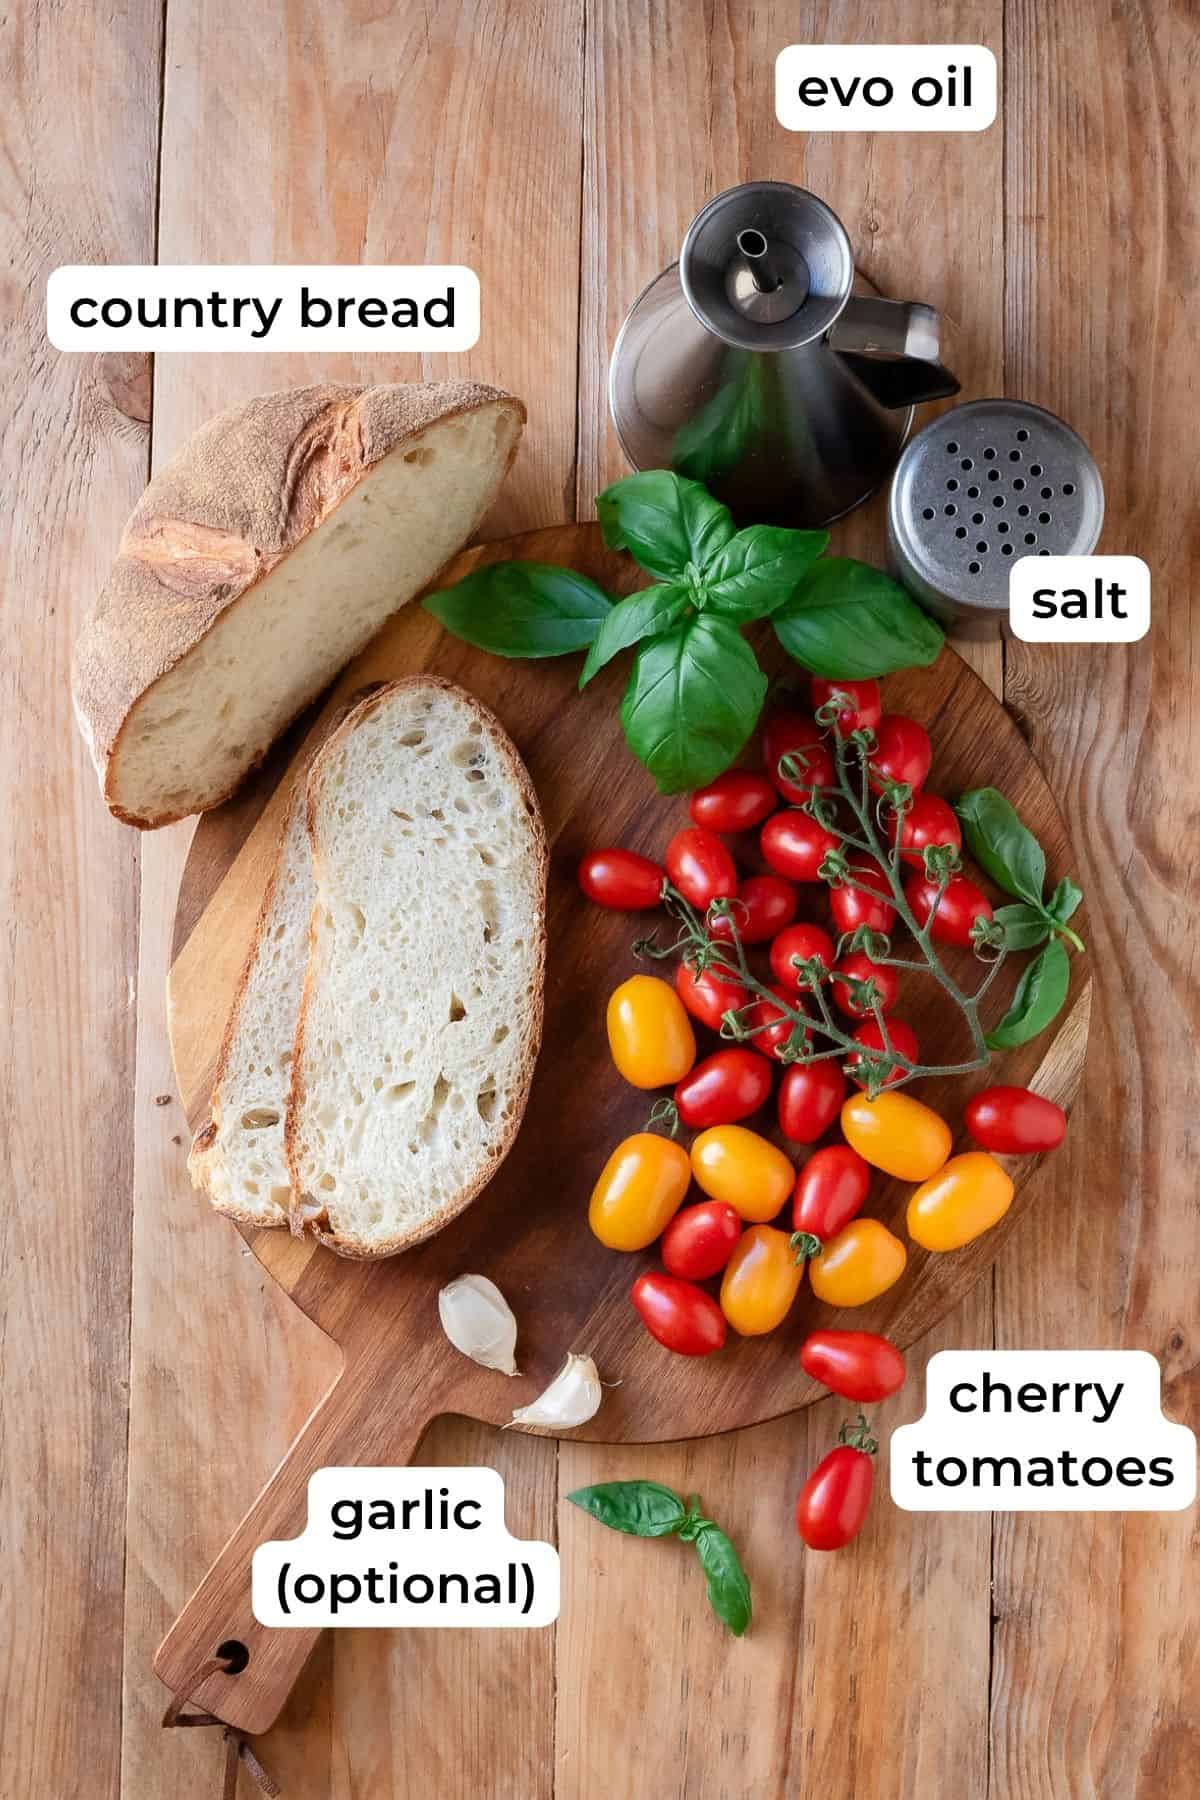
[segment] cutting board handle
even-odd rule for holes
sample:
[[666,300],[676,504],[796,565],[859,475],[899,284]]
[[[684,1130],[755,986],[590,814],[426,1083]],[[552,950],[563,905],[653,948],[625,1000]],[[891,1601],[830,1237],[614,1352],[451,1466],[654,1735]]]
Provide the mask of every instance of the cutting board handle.
[[[401,1390],[393,1375],[365,1360],[348,1368],[309,1418],[261,1494],[240,1523],[161,1644],[153,1662],[157,1675],[177,1696],[186,1693],[191,1703],[248,1735],[266,1731],[276,1720],[318,1639],[320,1630],[263,1627],[251,1611],[251,1558],[260,1543],[295,1537],[306,1526],[308,1477],[325,1466],[407,1466],[432,1418],[429,1391]],[[216,1657],[236,1665],[227,1672],[211,1672],[197,1684],[197,1672]]]

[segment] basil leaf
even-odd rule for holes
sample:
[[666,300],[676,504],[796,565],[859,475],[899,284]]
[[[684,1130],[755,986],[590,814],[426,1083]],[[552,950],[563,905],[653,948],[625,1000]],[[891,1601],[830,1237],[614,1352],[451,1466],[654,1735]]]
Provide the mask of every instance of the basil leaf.
[[687,1518],[687,1509],[679,1495],[664,1485],[646,1479],[595,1484],[569,1493],[566,1498],[609,1528],[640,1537],[661,1537],[675,1534]]
[[735,535],[731,514],[699,484],[662,469],[639,472],[612,485],[597,498],[597,507],[606,544],[613,549],[627,549],[642,568],[661,578],[684,577],[690,562],[702,570],[719,549]]
[[1064,877],[1055,888],[1047,904],[1047,910],[1059,924],[1065,924],[1072,916],[1082,901],[1083,897],[1082,890],[1069,878]]
[[691,602],[689,590],[678,584],[659,584],[622,600],[613,606],[606,616],[592,644],[579,679],[580,690],[619,652],[646,637],[660,634],[676,623]]
[[661,792],[674,793],[705,785],[728,767],[751,733],[760,713],[768,684],[748,644],[731,621],[704,612],[641,646],[621,708],[622,725],[630,748],[651,772]]
[[975,861],[1006,892],[1041,909],[1045,877],[1045,857],[1039,842],[1022,822],[1009,801],[995,788],[984,788],[965,793],[956,804],[955,811],[962,822],[968,847]]
[[788,603],[773,615],[774,630],[785,650],[797,661],[824,679],[867,679],[935,661],[944,640],[941,628],[912,601],[901,586],[883,573],[851,558],[828,558],[818,562],[801,581]]
[[796,586],[828,545],[829,535],[827,531],[803,531],[758,524],[737,533],[717,553],[704,570],[702,578],[702,604],[739,621],[748,621],[770,614],[790,599]]
[[1044,942],[1050,933],[1050,926],[1042,909],[1022,903],[998,907],[994,914],[995,920],[1004,927],[1005,935],[1004,943],[1007,950],[1027,950]]
[[1050,941],[1035,960],[1025,969],[1017,988],[1012,1005],[996,1027],[986,1035],[986,1043],[990,1049],[1010,1049],[1028,1042],[1048,1026],[1061,1010],[1067,996],[1070,968],[1068,954],[1061,941],[1056,938]]
[[486,565],[453,586],[431,595],[423,604],[453,635],[487,652],[511,658],[547,658],[589,647],[610,611],[611,601],[595,583],[568,568],[534,562],[512,561]]
[[734,1635],[740,1637],[751,1621],[752,1611],[749,1582],[732,1543],[724,1531],[712,1524],[705,1524],[696,1537],[696,1549],[707,1579],[708,1594],[713,1610]]

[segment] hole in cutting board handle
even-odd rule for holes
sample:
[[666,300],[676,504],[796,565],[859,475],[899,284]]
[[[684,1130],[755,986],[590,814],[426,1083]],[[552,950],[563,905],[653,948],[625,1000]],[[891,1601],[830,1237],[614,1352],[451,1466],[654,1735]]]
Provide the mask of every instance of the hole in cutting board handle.
[[229,1676],[236,1676],[245,1670],[250,1660],[250,1650],[241,1640],[230,1639],[222,1642],[217,1648],[215,1654],[219,1658],[225,1660],[228,1666],[226,1672]]

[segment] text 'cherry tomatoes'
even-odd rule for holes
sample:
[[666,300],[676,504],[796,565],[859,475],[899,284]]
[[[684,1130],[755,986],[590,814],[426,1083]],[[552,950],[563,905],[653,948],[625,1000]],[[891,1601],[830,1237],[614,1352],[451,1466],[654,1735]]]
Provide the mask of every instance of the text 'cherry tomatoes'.
[[690,1184],[690,1164],[686,1151],[673,1141],[650,1132],[640,1132],[626,1139],[613,1150],[591,1194],[588,1218],[593,1234],[609,1249],[630,1252],[646,1248],[659,1237],[680,1206]]
[[1009,1209],[1015,1192],[1013,1180],[988,1151],[970,1151],[951,1158],[940,1170],[922,1183],[909,1200],[906,1221],[910,1237],[928,1251],[944,1252],[954,1250],[974,1240],[995,1225]]
[[983,1148],[993,1152],[1015,1154],[1044,1152],[1056,1149],[1066,1135],[1067,1115],[1058,1105],[1021,1087],[998,1085],[987,1089],[974,1096],[966,1107],[965,1120],[970,1135]]
[[684,956],[676,966],[675,982],[676,992],[689,1014],[714,1032],[719,1032],[725,1011],[737,1011],[748,1003],[748,991],[739,983],[727,979],[710,967],[697,974],[693,964]]
[[650,1272],[639,1277],[632,1286],[631,1299],[650,1334],[666,1348],[678,1354],[693,1356],[707,1355],[722,1348],[727,1336],[726,1320],[716,1301],[702,1289],[672,1275]]
[[795,1261],[787,1232],[759,1223],[743,1233],[727,1266],[722,1281],[720,1299],[722,1312],[733,1329],[743,1336],[760,1336],[778,1327],[792,1306],[803,1278],[803,1269]]
[[777,1099],[777,1117],[781,1133],[794,1143],[811,1144],[821,1137],[837,1117],[845,1095],[845,1077],[834,1058],[810,1063],[794,1063],[788,1066],[781,1082]]
[[677,832],[667,847],[665,861],[668,877],[674,886],[692,906],[701,911],[705,911],[714,899],[733,896],[737,888],[737,875],[732,856],[722,840],[710,831],[692,827]]
[[832,1238],[860,1212],[869,1192],[870,1166],[852,1149],[845,1145],[832,1145],[815,1152],[798,1174],[793,1201],[793,1231],[823,1243]]
[[882,717],[876,730],[876,747],[869,760],[870,784],[879,791],[889,782],[905,783],[915,792],[922,787],[929,773],[932,761],[932,746],[927,731],[918,723],[905,715],[889,714]]
[[681,1120],[688,1128],[699,1130],[717,1125],[738,1123],[760,1109],[769,1097],[772,1084],[772,1069],[765,1057],[752,1050],[739,1046],[721,1050],[697,1063],[675,1088],[674,1101]]
[[664,1232],[661,1250],[663,1264],[672,1275],[696,1281],[705,1280],[719,1273],[725,1268],[742,1233],[742,1220],[735,1210],[725,1202],[711,1200],[681,1209]]
[[934,1173],[948,1160],[952,1146],[952,1135],[946,1122],[928,1106],[904,1093],[884,1092],[872,1100],[862,1093],[848,1098],[841,1110],[841,1127],[845,1139],[867,1162],[898,1179],[920,1183]]
[[714,1127],[701,1133],[691,1144],[691,1169],[696,1182],[707,1194],[732,1206],[743,1220],[756,1223],[776,1218],[791,1192],[796,1173],[789,1158],[768,1140],[740,1125]]
[[645,910],[658,905],[665,877],[662,868],[650,859],[625,849],[611,848],[592,851],[581,860],[578,872],[579,885],[586,896],[595,903],[610,909],[633,911]]
[[835,694],[845,695],[849,704],[844,704],[836,715],[836,728],[842,736],[848,736],[852,731],[865,729],[876,730],[883,713],[879,683],[873,679],[832,681],[814,677],[812,684],[814,713],[831,702]]
[[961,849],[962,835],[959,821],[948,803],[939,796],[926,792],[914,794],[911,805],[900,816],[893,812],[889,815],[888,828],[891,839],[895,843],[898,831],[903,860],[918,868],[924,868],[924,850],[931,847],[948,846],[956,850]]
[[[781,795],[793,802],[802,802],[813,788],[830,787],[834,781],[833,759],[814,720],[798,712],[776,712],[768,721],[763,733],[762,747],[766,773]],[[780,765],[785,756],[795,760],[791,776],[783,774]]]
[[873,1489],[875,1440],[869,1436],[864,1418],[854,1428],[843,1427],[841,1443],[829,1452],[806,1482],[796,1504],[796,1526],[807,1547],[825,1552],[840,1549],[852,1540],[865,1522]]
[[778,1060],[796,1032],[800,1032],[799,1043],[807,1042],[808,1034],[791,1015],[805,1011],[796,993],[785,994],[779,987],[772,989],[778,1003],[764,999],[754,1001],[745,1014],[745,1024],[753,1033],[751,1040],[756,1049]]
[[708,934],[718,941],[731,942],[735,932],[743,944],[759,944],[770,940],[793,920],[797,906],[796,890],[788,883],[775,875],[759,875],[746,878],[740,885],[729,909],[714,910],[707,919]]
[[906,1247],[878,1220],[860,1217],[853,1220],[809,1261],[810,1283],[816,1296],[834,1307],[845,1308],[866,1304],[888,1290],[902,1275],[907,1259]]
[[689,801],[689,812],[694,824],[708,831],[729,834],[742,832],[756,827],[773,811],[777,803],[776,789],[763,774],[741,770],[728,770],[707,786],[693,793]]
[[608,1002],[606,1023],[611,1053],[619,1073],[635,1087],[646,1089],[677,1083],[692,1067],[697,1049],[690,1021],[678,995],[665,981],[657,977],[639,974],[631,977],[615,989]]
[[826,855],[840,846],[838,838],[808,814],[797,809],[788,809],[775,814],[767,820],[760,835],[760,846],[764,858],[774,870],[791,880],[808,883],[820,880],[819,870]]
[[801,985],[801,971],[798,965],[814,960],[819,961],[827,971],[832,968],[835,958],[834,945],[827,932],[812,924],[800,923],[788,927],[774,939],[770,952],[771,967],[777,981],[786,989],[795,990]]
[[904,1356],[886,1337],[871,1333],[830,1329],[812,1332],[800,1349],[800,1362],[806,1373],[842,1397],[864,1404],[874,1404],[898,1392],[907,1376]]
[[873,962],[865,951],[854,951],[841,958],[834,967],[831,987],[835,1003],[844,1014],[855,1019],[873,1016],[873,1006],[861,984],[871,983],[874,990],[874,1000],[884,1014],[890,1013],[897,1003],[900,985],[898,972],[890,966]]
[[895,919],[892,890],[886,874],[873,859],[861,855],[849,858],[847,866],[849,879],[832,885],[830,891],[830,907],[840,934],[846,935],[861,927],[883,934],[890,932]]
[[952,875],[939,901],[938,894],[939,883],[923,875],[912,875],[905,886],[905,898],[919,925],[923,928],[932,916],[933,922],[930,934],[935,941],[966,947],[974,942],[972,933],[977,919],[990,921],[994,915],[991,904],[975,884],[962,875]]
[[[852,1053],[846,1060],[846,1072],[863,1086],[867,1081],[867,1070],[860,1066],[865,1062],[870,1067],[875,1058],[883,1059],[886,1053],[883,1031],[875,1020],[871,1019],[859,1027],[853,1034],[854,1041],[861,1046],[864,1052],[874,1053],[874,1057]],[[903,1021],[893,1017],[886,1020],[887,1041],[892,1054],[914,1065],[920,1061],[919,1045],[915,1032]],[[886,1076],[885,1086],[902,1080],[906,1072],[902,1064],[897,1063]],[[882,1060],[875,1065],[882,1068]]]

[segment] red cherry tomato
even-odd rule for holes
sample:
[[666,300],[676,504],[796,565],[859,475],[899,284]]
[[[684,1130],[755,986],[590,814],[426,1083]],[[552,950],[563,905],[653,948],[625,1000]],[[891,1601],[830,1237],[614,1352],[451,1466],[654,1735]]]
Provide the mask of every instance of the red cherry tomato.
[[[911,1027],[902,1020],[891,1018],[886,1020],[888,1038],[893,1052],[914,1064],[920,1061],[918,1040]],[[866,1050],[882,1052],[884,1048],[883,1036],[877,1023],[871,1019],[858,1028],[853,1035],[854,1041]],[[866,1085],[855,1072],[863,1059],[856,1053],[852,1053],[846,1060],[846,1072],[861,1085]],[[898,1066],[891,1071],[884,1085],[890,1085],[902,1079],[905,1071]]]
[[772,1085],[772,1068],[765,1056],[745,1047],[738,1046],[718,1051],[700,1062],[675,1086],[674,1099],[681,1121],[689,1128],[697,1130],[742,1121],[761,1108],[769,1097]]
[[780,1130],[790,1141],[806,1144],[816,1142],[836,1119],[845,1095],[845,1081],[842,1071],[834,1058],[808,1064],[794,1063],[787,1068],[780,1085],[777,1102],[777,1113]]
[[869,760],[871,786],[879,790],[889,781],[907,783],[914,792],[920,789],[928,775],[932,760],[932,746],[928,734],[922,726],[910,718],[898,715],[884,715],[876,729],[876,748]]
[[793,1196],[793,1224],[795,1232],[805,1234],[823,1243],[832,1238],[857,1215],[866,1201],[870,1184],[870,1166],[849,1145],[837,1144],[817,1150],[799,1172]]
[[937,941],[966,947],[973,942],[972,930],[977,919],[992,920],[993,912],[990,902],[976,885],[961,874],[952,876],[939,902],[938,883],[922,875],[912,875],[905,886],[905,897],[919,925],[924,926],[936,910],[931,935]]
[[839,839],[808,814],[796,809],[779,811],[766,821],[759,836],[763,856],[774,870],[794,881],[814,882],[820,879],[819,870],[825,855],[839,846]]
[[592,851],[582,859],[578,871],[578,882],[585,895],[595,903],[611,909],[638,911],[658,906],[665,877],[662,868],[650,859],[625,849],[611,848]]
[[732,941],[734,925],[743,944],[756,944],[769,941],[794,918],[798,902],[796,889],[776,875],[759,875],[749,877],[740,883],[731,913],[717,912],[706,921],[709,935],[719,941]]
[[677,965],[675,979],[676,991],[685,1008],[693,1017],[713,1031],[719,1033],[724,1013],[729,1010],[738,1011],[748,1003],[748,991],[739,983],[727,980],[709,968],[698,974],[685,956]]
[[843,1013],[852,1018],[873,1017],[873,1008],[856,998],[851,982],[873,982],[881,1009],[886,1015],[894,1009],[899,995],[899,974],[894,968],[876,963],[863,951],[854,951],[841,958],[835,965],[830,985],[835,1002]]
[[843,707],[836,717],[837,728],[844,737],[859,729],[877,729],[882,715],[881,695],[878,682],[872,679],[853,681],[846,680],[832,681],[815,678],[811,681],[814,713],[831,700],[835,692],[846,694],[852,703],[849,707]]
[[912,865],[924,869],[924,848],[945,845],[961,850],[962,836],[959,821],[948,803],[938,795],[923,791],[914,795],[911,806],[900,816],[893,812],[888,817],[888,828],[891,839],[895,843],[899,824],[902,859]]
[[1067,1115],[1058,1105],[1021,1087],[998,1085],[987,1089],[974,1096],[965,1108],[965,1119],[968,1131],[976,1143],[992,1152],[1019,1154],[1051,1151],[1062,1143],[1067,1128]]
[[847,935],[862,925],[873,931],[885,934],[890,931],[895,919],[895,909],[891,897],[891,888],[886,875],[874,859],[860,855],[849,858],[848,869],[855,882],[863,884],[872,891],[864,892],[861,887],[838,882],[830,887],[830,907],[840,934]]
[[874,1404],[898,1392],[907,1376],[904,1355],[885,1337],[866,1332],[828,1329],[813,1332],[801,1347],[799,1357],[804,1371],[840,1396],[862,1404]]
[[873,1439],[866,1435],[865,1421],[861,1430],[852,1431],[855,1442],[843,1442],[826,1455],[801,1490],[796,1509],[797,1528],[804,1542],[813,1550],[835,1550],[843,1547],[853,1539],[865,1521],[874,1484]]
[[775,938],[770,951],[771,970],[782,988],[789,990],[799,990],[801,976],[797,963],[818,959],[828,971],[832,968],[836,954],[832,940],[824,930],[812,924],[802,923],[790,926]]
[[703,912],[715,898],[734,896],[737,889],[737,875],[733,859],[724,843],[712,832],[693,827],[677,832],[668,845],[665,858],[666,869],[671,882],[691,905]]
[[723,1201],[710,1200],[684,1208],[676,1214],[664,1233],[661,1245],[662,1259],[670,1275],[694,1281],[705,1280],[719,1273],[725,1268],[742,1233],[743,1221],[732,1206]]
[[756,827],[773,811],[777,803],[775,787],[763,774],[741,770],[728,770],[707,786],[693,793],[689,801],[689,813],[696,826],[718,833],[739,833]]
[[777,1059],[782,1048],[790,1039],[795,1023],[791,1016],[781,1008],[789,1007],[795,1012],[803,1013],[805,1009],[795,993],[789,994],[777,987],[772,990],[782,1003],[782,1007],[764,999],[754,1001],[744,1017],[748,1026],[762,1028],[755,1030],[751,1041],[756,1049]]
[[722,1348],[726,1337],[726,1321],[717,1303],[709,1294],[689,1281],[667,1274],[647,1272],[634,1281],[631,1298],[647,1329],[666,1348],[681,1355],[702,1356]]
[[[801,713],[782,711],[774,714],[768,721],[763,733],[763,756],[767,775],[782,796],[792,802],[802,802],[812,788],[833,786],[834,780],[833,759],[814,720]],[[794,780],[790,780],[780,772],[780,761],[786,755],[794,756],[803,766],[803,772]]]

